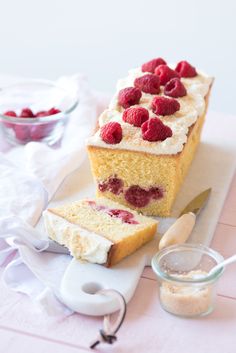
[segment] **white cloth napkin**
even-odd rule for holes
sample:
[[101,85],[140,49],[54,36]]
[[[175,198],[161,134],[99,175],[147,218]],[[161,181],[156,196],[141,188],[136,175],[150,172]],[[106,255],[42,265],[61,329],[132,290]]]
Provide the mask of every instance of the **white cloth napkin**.
[[[61,314],[66,315],[72,313],[56,299],[60,299],[59,286],[61,278],[67,266],[71,260],[70,256],[41,252],[48,247],[48,241],[45,235],[41,234],[34,228],[43,211],[54,194],[67,175],[79,168],[85,157],[85,139],[93,130],[97,114],[106,106],[107,99],[90,91],[86,78],[80,74],[72,77],[63,77],[58,80],[59,84],[70,89],[72,94],[77,95],[79,99],[79,105],[72,114],[59,149],[51,148],[41,143],[31,142],[23,147],[15,147],[4,155],[0,153],[0,265],[5,267],[3,274],[3,279],[8,286],[14,290],[22,292],[28,295],[34,300],[41,304],[44,309],[51,315]],[[2,143],[2,150],[6,150],[6,143]],[[58,96],[58,106],[60,100]]]

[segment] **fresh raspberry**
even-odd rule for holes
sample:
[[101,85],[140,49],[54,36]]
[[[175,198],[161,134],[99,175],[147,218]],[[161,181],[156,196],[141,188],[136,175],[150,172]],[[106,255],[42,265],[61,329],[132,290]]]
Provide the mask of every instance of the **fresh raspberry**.
[[52,131],[54,127],[55,123],[54,124],[50,123],[51,124],[44,124],[32,126],[30,129],[30,136],[33,141],[39,141],[44,138],[48,136]]
[[182,77],[188,78],[197,76],[197,72],[195,68],[191,64],[186,61],[180,61],[177,65],[175,69],[176,73],[177,71],[181,78]]
[[136,185],[132,185],[134,186],[129,187],[125,193],[125,198],[128,203],[135,207],[144,207],[149,203],[150,199],[150,197],[149,192],[142,188]]
[[151,118],[143,124],[141,128],[142,130],[142,135],[143,139],[151,142],[156,141],[163,141],[167,138],[172,136],[172,131],[168,126],[164,125],[160,119],[156,118]]
[[166,65],[159,65],[155,70],[155,74],[159,76],[160,80],[160,85],[164,85],[171,79],[177,77],[179,77],[179,74],[175,71],[170,68]]
[[153,94],[158,94],[160,91],[160,82],[159,77],[153,74],[146,74],[146,75],[136,78],[134,82],[134,86],[142,91],[146,93]]
[[164,59],[160,58],[154,58],[156,59],[152,59],[152,60],[147,62],[143,64],[141,68],[142,68],[142,72],[149,72],[154,73],[155,69],[160,65],[165,65],[166,63]]
[[142,107],[129,107],[131,108],[127,108],[123,113],[122,118],[125,122],[135,126],[137,127],[141,127],[142,124],[149,119],[149,114],[148,110]]
[[[9,117],[17,117],[16,113],[13,111],[7,111],[2,114]],[[3,122],[4,126],[8,128],[10,128],[14,127],[14,123],[10,122]]]
[[157,187],[151,187],[149,190],[149,194],[152,199],[157,200],[163,197],[163,192],[161,188]]
[[13,111],[7,111],[3,113],[3,115],[13,117],[17,117],[17,114]]
[[62,111],[54,107],[49,110],[48,111],[48,115],[52,115],[57,114],[61,112]]
[[60,113],[62,111],[54,107],[52,108],[47,111],[40,111],[35,114],[36,117],[44,117]]
[[117,122],[110,122],[101,127],[100,135],[103,141],[108,144],[118,144],[122,139],[122,130],[121,125]]
[[127,108],[133,105],[138,104],[142,95],[140,89],[133,87],[128,87],[121,90],[120,91],[118,95],[118,101],[120,105],[124,108]]
[[180,105],[178,101],[177,100],[173,98],[170,98],[159,96],[153,98],[151,105],[152,110],[155,114],[164,116],[167,115],[171,115],[173,114],[180,109]]
[[27,126],[15,125],[14,128],[15,136],[19,141],[23,142],[27,142],[29,138],[29,130]]
[[164,94],[168,96],[176,98],[185,96],[187,93],[186,89],[182,82],[181,82],[179,78],[174,78],[167,82],[164,89]]
[[20,117],[27,118],[35,117],[31,109],[27,108],[26,108],[22,109],[22,110],[20,114]]
[[45,117],[51,115],[46,111],[40,111],[36,113],[35,116],[38,117]]

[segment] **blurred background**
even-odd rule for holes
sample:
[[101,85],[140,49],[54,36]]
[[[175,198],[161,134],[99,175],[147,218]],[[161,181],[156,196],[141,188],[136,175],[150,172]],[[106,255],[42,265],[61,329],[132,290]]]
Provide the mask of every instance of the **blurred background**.
[[28,77],[54,79],[61,75],[82,72],[86,74],[92,87],[97,90],[112,93],[118,78],[125,76],[130,68],[140,65],[144,62],[156,57],[160,56],[171,62],[179,61],[184,59],[216,78],[211,104],[211,109],[229,113],[236,113],[235,95],[236,79],[236,1],[232,0],[185,0],[173,1],[147,0],[143,1],[127,0],[112,1],[106,0],[23,0],[19,1],[9,0],[5,1],[1,0],[0,42],[1,46],[1,67],[0,74]]

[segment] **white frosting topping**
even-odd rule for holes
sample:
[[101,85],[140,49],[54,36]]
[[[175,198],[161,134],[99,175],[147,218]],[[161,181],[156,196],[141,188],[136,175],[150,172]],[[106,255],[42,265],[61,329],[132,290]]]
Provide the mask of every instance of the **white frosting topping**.
[[[113,243],[107,239],[100,235],[89,231],[77,225],[71,223],[65,219],[49,211],[46,211],[42,214],[44,215],[45,225],[47,230],[50,236],[50,230],[53,230],[55,240],[59,243],[67,246],[74,257],[94,263],[103,264],[107,262],[108,253]],[[72,245],[71,239],[76,238],[74,237],[79,237],[79,246],[70,247],[70,243]]]
[[[159,116],[165,125],[171,128],[173,135],[163,141],[151,142],[143,140],[140,128],[134,126],[124,122],[122,116],[124,109],[118,103],[118,94],[120,90],[126,87],[134,86],[134,82],[135,78],[148,74],[147,72],[142,72],[140,68],[129,70],[129,74],[126,78],[118,80],[117,87],[117,91],[111,101],[108,109],[103,112],[99,119],[99,123],[100,127],[110,121],[116,121],[120,123],[122,127],[123,136],[121,142],[117,144],[108,144],[103,141],[100,136],[100,130],[93,136],[88,139],[88,145],[92,145],[107,148],[141,151],[154,154],[176,154],[182,150],[187,138],[189,127],[195,123],[198,117],[204,113],[205,107],[205,97],[209,91],[210,86],[212,83],[213,79],[205,74],[198,72],[198,76],[191,78],[181,78],[181,81],[184,85],[187,91],[187,95],[176,99],[180,102],[180,110],[174,114],[169,116]],[[150,117],[156,117],[151,108],[151,103],[155,95],[147,94],[142,91],[142,96],[138,105],[148,109]],[[164,95],[163,90],[161,86],[161,91],[159,95]],[[168,66],[175,67],[173,64]]]

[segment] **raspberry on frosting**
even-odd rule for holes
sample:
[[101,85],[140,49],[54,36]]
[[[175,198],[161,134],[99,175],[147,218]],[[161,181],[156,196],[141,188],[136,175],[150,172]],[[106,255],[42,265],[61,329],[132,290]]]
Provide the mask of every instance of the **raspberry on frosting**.
[[151,142],[158,141],[163,141],[167,138],[172,136],[172,131],[168,126],[164,125],[162,121],[160,119],[156,118],[151,118],[142,125],[141,129],[142,131],[142,135],[143,139]]
[[155,74],[159,76],[160,80],[160,85],[164,85],[171,79],[177,77],[179,77],[179,75],[176,71],[171,69],[171,68],[166,65],[159,65],[155,70]]
[[142,91],[146,93],[153,94],[158,94],[160,91],[160,81],[158,76],[153,74],[146,74],[146,75],[136,78],[134,82],[134,86]]
[[197,76],[197,72],[195,68],[191,64],[186,61],[180,61],[177,65],[175,69],[175,70],[180,76],[181,77],[189,78]]
[[176,98],[185,96],[187,93],[186,89],[182,82],[181,82],[179,78],[174,78],[172,79],[166,83],[164,90],[164,94],[171,97]]
[[155,114],[164,116],[173,114],[180,109],[180,104],[177,100],[173,98],[169,98],[161,96],[158,96],[153,98],[151,105],[152,110]]
[[165,65],[166,63],[164,59],[160,58],[157,58],[153,59],[143,64],[141,68],[142,70],[142,72],[147,72],[154,73],[155,69],[160,65]]
[[127,108],[133,105],[138,104],[142,95],[141,90],[135,87],[128,87],[119,91],[118,98],[118,102],[123,108]]
[[117,122],[110,122],[101,127],[100,135],[103,141],[108,144],[118,144],[122,139],[122,130],[121,125]]
[[137,127],[141,127],[142,124],[149,119],[149,114],[148,110],[142,107],[138,106],[139,107],[131,107],[126,109],[123,113],[122,118],[125,122]]

